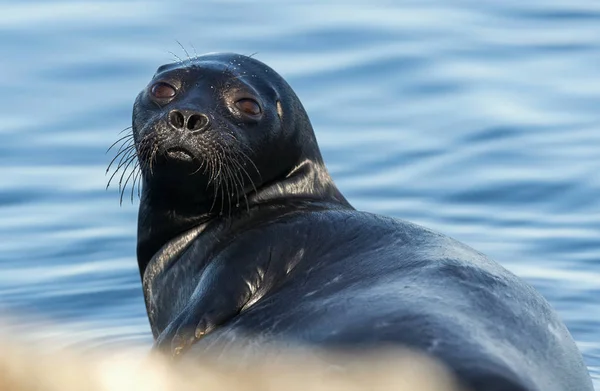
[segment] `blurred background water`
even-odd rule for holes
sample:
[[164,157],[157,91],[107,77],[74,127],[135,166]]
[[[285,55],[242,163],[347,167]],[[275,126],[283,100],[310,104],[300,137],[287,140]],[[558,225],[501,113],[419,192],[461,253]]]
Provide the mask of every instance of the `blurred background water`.
[[[306,105],[328,166],[340,189],[356,208],[399,217],[439,230],[482,251],[534,285],[558,311],[573,334],[599,387],[600,383],[600,37],[600,2],[594,0],[464,1],[427,0],[229,1],[0,1],[0,46],[3,58],[0,67],[0,311],[21,317],[16,328],[47,338],[64,338],[92,346],[114,343],[151,343],[135,256],[137,201],[119,206],[117,189],[105,190],[106,149],[130,123],[132,101],[160,65],[184,55],[176,39],[193,52],[232,51],[255,55],[285,76]],[[39,316],[59,324],[52,331],[29,319]]]

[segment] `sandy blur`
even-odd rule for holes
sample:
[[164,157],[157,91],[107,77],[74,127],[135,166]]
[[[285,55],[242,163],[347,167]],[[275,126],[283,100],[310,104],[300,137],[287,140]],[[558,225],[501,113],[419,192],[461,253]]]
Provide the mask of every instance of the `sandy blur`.
[[298,352],[270,355],[267,351],[261,359],[246,360],[243,364],[233,356],[230,365],[222,355],[216,360],[206,357],[175,366],[170,361],[156,355],[141,354],[139,349],[124,348],[120,350],[95,348],[91,351],[72,348],[57,348],[47,341],[26,342],[25,338],[19,341],[13,335],[0,335],[0,391],[129,391],[133,390],[156,391],[218,390],[263,391],[277,390],[302,391],[318,390],[329,391],[380,390],[459,391],[453,380],[444,368],[423,356],[407,352],[388,351],[361,355],[346,356],[321,353],[317,355]]

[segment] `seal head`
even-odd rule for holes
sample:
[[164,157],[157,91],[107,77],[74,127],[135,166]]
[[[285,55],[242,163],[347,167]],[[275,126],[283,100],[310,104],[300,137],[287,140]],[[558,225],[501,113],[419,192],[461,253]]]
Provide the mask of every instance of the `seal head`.
[[133,113],[133,133],[142,174],[143,191],[140,210],[138,251],[142,273],[149,259],[166,241],[194,226],[220,216],[230,216],[262,203],[305,199],[324,200],[349,206],[328,175],[307,114],[293,91],[281,76],[260,61],[237,54],[208,54],[184,62],[160,66],[148,86],[136,98]]

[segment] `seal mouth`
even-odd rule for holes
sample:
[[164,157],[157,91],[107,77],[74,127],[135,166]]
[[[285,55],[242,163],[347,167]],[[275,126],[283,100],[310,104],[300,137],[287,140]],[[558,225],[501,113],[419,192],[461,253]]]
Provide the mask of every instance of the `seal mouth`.
[[173,147],[166,150],[166,154],[171,158],[178,160],[192,162],[190,161],[194,160],[194,156],[187,150],[183,148],[179,147]]

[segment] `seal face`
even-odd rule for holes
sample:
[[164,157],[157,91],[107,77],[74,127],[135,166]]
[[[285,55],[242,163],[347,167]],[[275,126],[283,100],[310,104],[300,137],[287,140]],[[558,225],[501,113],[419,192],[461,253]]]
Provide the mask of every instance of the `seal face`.
[[160,67],[147,87],[138,96],[134,106],[132,131],[143,184],[138,221],[138,260],[149,317],[157,348],[178,355],[185,351],[225,345],[243,335],[256,341],[282,341],[311,346],[359,348],[394,344],[419,350],[442,360],[472,390],[592,390],[590,377],[570,334],[545,300],[524,282],[478,252],[454,240],[411,223],[355,210],[336,188],[325,167],[308,116],[292,89],[275,71],[255,59],[235,54],[211,54]]
[[[186,66],[181,64],[161,67],[147,88],[139,95],[135,105],[133,131],[143,169],[150,172],[151,180],[146,184],[160,188],[170,184],[170,194],[161,194],[169,200],[195,206],[205,203],[209,198],[212,203],[206,212],[218,211],[219,215],[241,202],[248,191],[263,181],[262,174],[269,178],[282,174],[277,170],[297,160],[297,156],[281,153],[286,150],[296,152],[288,145],[294,141],[284,133],[275,107],[279,99],[274,88],[264,84],[255,86],[247,82],[243,76],[233,71],[234,64],[198,60]],[[280,165],[265,164],[260,173],[254,162],[260,163],[265,160],[264,155],[270,155],[284,164]],[[265,152],[265,145],[280,146]]]

